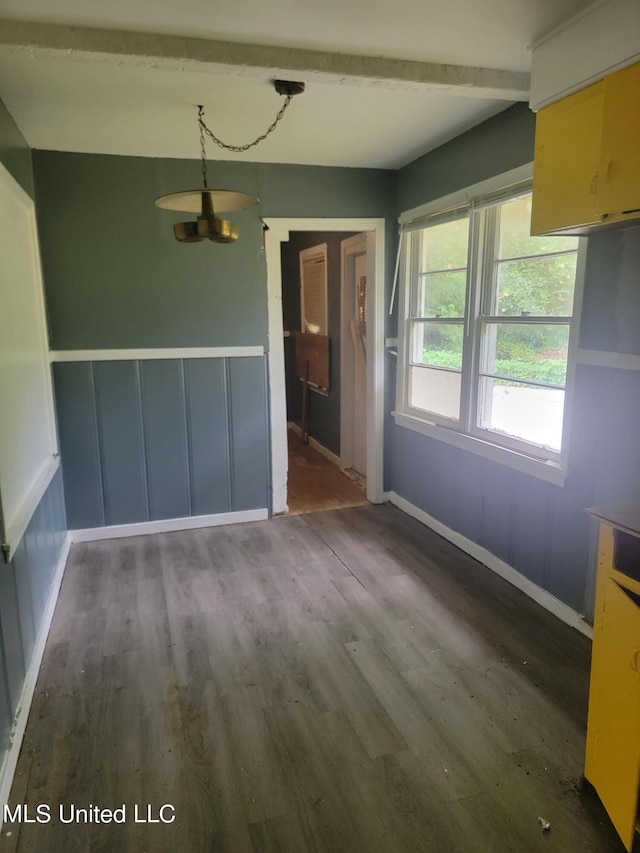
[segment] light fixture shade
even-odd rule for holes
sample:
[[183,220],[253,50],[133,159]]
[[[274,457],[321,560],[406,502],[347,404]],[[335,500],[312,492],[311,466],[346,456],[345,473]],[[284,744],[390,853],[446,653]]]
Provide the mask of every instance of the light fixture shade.
[[203,196],[208,194],[213,210],[217,213],[240,211],[256,205],[260,199],[243,192],[221,189],[210,189],[203,188],[177,192],[161,196],[155,200],[155,205],[162,209],[198,213],[203,209]]
[[188,221],[174,224],[174,235],[179,242],[191,243],[200,242],[204,239],[198,232],[197,221]]
[[179,242],[189,243],[200,242],[205,239],[219,243],[231,243],[236,241],[238,237],[238,226],[231,222],[214,217],[210,218],[199,217],[196,221],[183,222],[174,224],[174,235]]
[[209,218],[199,217],[197,221],[197,230],[199,235],[214,242],[223,243],[231,243],[238,239],[238,226],[232,222],[215,217]]

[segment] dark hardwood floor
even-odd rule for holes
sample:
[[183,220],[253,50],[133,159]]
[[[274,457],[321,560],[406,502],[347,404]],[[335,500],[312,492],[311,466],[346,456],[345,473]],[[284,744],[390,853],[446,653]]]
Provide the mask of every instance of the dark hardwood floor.
[[[623,849],[595,795],[581,788],[590,644],[472,559],[395,508],[368,506],[236,526],[74,546],[56,610],[13,787],[10,806],[27,803],[32,818],[39,803],[52,807],[50,823],[4,823],[0,851],[51,853],[81,851],[292,853],[331,851],[338,853],[522,853],[620,853]],[[60,823],[59,805],[68,819],[70,807],[126,808],[126,823]],[[175,807],[174,823],[134,823],[134,806],[146,818],[148,804],[155,819],[163,803]],[[544,833],[538,818],[552,826]]]

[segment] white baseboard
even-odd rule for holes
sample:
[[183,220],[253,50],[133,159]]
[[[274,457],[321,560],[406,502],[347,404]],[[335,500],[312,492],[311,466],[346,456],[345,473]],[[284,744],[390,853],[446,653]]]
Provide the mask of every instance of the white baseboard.
[[259,509],[171,519],[74,530],[69,531],[72,543],[88,542],[109,539],[123,538],[135,536],[233,524],[265,520],[269,518],[268,509]]
[[16,712],[10,737],[10,744],[3,761],[0,774],[0,831],[3,821],[4,805],[8,802],[18,759],[21,748],[38,676],[64,573],[71,543],[71,536],[67,533],[64,539],[46,607],[26,675],[19,703]]
[[407,514],[418,520],[506,580],[565,623],[592,639],[594,628],[585,621],[583,616],[526,577],[511,566],[483,547],[445,525],[393,491],[384,494],[387,500]]
[[[321,444],[315,439],[310,436],[308,442],[310,447],[318,452],[339,468],[343,468],[342,462],[340,458]],[[302,430],[300,426],[293,422],[287,422],[287,428],[295,432],[298,436],[302,436]]]

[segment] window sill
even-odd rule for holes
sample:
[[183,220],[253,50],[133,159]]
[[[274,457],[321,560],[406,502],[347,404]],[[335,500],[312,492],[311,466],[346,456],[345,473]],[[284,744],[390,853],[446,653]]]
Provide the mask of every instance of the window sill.
[[523,454],[434,423],[421,418],[393,410],[392,415],[397,426],[409,429],[464,450],[471,452],[497,463],[505,465],[521,472],[559,486],[564,486],[567,471],[557,463],[539,460]]

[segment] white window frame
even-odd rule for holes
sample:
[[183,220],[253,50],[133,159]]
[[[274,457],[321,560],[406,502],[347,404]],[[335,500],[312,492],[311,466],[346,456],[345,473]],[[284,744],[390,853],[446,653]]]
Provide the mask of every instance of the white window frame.
[[[401,247],[400,252],[398,343],[398,368],[395,410],[392,414],[397,425],[413,430],[558,485],[563,485],[566,478],[571,415],[586,253],[586,238],[579,238],[573,312],[570,323],[561,453],[544,453],[533,445],[529,448],[526,442],[495,434],[477,425],[477,401],[479,382],[476,368],[479,355],[481,324],[492,319],[482,313],[480,304],[470,304],[469,291],[479,300],[483,290],[480,286],[470,287],[469,276],[466,315],[464,320],[465,342],[462,371],[461,409],[459,422],[409,407],[410,328],[409,303],[411,290],[409,254],[406,241],[409,233],[458,215],[466,209],[469,213],[473,207],[499,203],[530,188],[532,176],[532,163],[403,213],[399,218]],[[478,217],[471,217],[470,225],[468,270],[484,276],[490,274],[479,254],[483,249],[479,244]],[[545,318],[535,322],[544,323]]]

